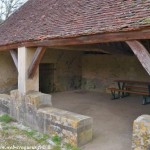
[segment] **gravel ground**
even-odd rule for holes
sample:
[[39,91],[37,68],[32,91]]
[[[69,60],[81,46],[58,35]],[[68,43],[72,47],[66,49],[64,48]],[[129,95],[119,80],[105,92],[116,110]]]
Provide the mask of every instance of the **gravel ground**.
[[38,147],[42,149],[42,147],[47,150],[48,149],[52,149],[52,143],[53,143],[48,135],[42,134],[29,128],[17,123],[18,122],[12,122],[8,123],[0,122],[0,145],[1,145],[0,149],[3,149],[4,146],[4,149],[9,149],[9,147],[13,147],[17,149],[21,148],[22,146],[22,150],[24,147],[24,149],[29,147],[31,149],[38,149]]
[[61,138],[55,135],[51,136],[44,134],[43,134],[23,125],[18,123],[18,122],[13,121],[13,119],[7,115],[3,114],[1,114],[0,117],[0,150],[11,150],[9,149],[18,150],[79,150],[79,149],[69,144],[62,144],[61,142]]

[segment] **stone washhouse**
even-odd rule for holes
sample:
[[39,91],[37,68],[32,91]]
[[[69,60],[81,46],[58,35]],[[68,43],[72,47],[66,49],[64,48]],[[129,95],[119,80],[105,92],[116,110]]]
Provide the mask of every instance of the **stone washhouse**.
[[[53,134],[57,134],[62,137],[63,141],[71,143],[78,146],[84,145],[92,140],[92,128],[93,120],[91,117],[85,116],[52,107],[51,94],[49,93],[54,92],[68,91],[81,89],[107,92],[106,88],[111,86],[113,80],[117,78],[144,80],[150,80],[150,28],[150,0],[139,1],[119,0],[118,1],[112,0],[60,0],[28,0],[23,6],[8,18],[5,22],[0,25],[0,94],[0,110],[9,114],[20,122],[44,133]],[[139,149],[143,146],[141,141],[146,139],[143,150],[145,150],[150,144],[150,125],[149,127],[150,119],[149,115],[145,115],[134,121],[133,146],[135,150]],[[148,138],[143,138],[143,132],[140,130],[145,126]]]

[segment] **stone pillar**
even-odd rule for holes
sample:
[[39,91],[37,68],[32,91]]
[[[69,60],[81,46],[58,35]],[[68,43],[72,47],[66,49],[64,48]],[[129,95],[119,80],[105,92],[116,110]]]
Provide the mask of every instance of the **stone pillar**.
[[39,91],[39,68],[37,71],[33,79],[28,79],[28,74],[27,76],[28,70],[28,69],[32,61],[33,56],[36,50],[35,48],[31,48],[21,47],[19,48],[18,49],[18,74],[19,72],[18,79],[18,89],[20,93],[24,95],[29,91]]
[[143,115],[139,117],[134,121],[133,129],[133,133],[132,148],[134,150],[150,150],[150,115]]

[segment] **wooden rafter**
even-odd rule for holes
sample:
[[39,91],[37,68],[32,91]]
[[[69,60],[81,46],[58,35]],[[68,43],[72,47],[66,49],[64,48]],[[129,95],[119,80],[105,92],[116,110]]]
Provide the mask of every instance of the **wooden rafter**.
[[15,50],[10,50],[10,53],[15,65],[18,71],[18,58],[17,51]]
[[33,78],[36,72],[40,62],[46,50],[46,47],[38,47],[36,50],[31,63],[28,70],[28,78]]
[[147,50],[140,42],[135,40],[136,41],[126,41],[126,42],[132,50],[137,57],[139,61],[140,61],[142,65],[148,73],[150,76],[150,54]]
[[126,41],[131,40],[146,39],[150,39],[150,30],[148,27],[147,29],[143,29],[135,31],[129,31],[109,33],[104,33],[92,35],[87,35],[75,37],[62,38],[58,38],[46,40],[33,41],[27,42],[22,42],[8,45],[0,46],[0,51],[1,51],[18,48],[19,47],[33,47],[37,46],[42,47],[52,47],[59,46],[76,45],[87,44],[102,43],[113,42]]

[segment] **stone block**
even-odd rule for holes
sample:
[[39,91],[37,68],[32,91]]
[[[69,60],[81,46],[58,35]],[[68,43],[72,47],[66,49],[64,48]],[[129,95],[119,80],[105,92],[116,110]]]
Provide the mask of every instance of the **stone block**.
[[36,115],[37,117],[37,121],[36,119],[37,122],[37,126],[38,124],[37,130],[45,134],[47,134],[47,132],[45,126],[45,114],[39,111],[38,110]]
[[11,108],[10,106],[11,113],[10,113],[12,117],[19,121],[25,123],[23,124],[29,125],[35,127],[36,123],[36,113],[37,109],[41,108],[42,107],[47,107],[52,106],[51,99],[51,95],[42,93],[41,92],[33,91],[28,92],[26,95],[22,95],[18,90],[14,90],[10,92],[11,102]]
[[5,113],[10,114],[10,99],[11,99],[9,95],[5,94],[0,94],[0,111],[1,113]]
[[45,94],[40,92],[32,91],[28,93],[25,97],[26,104],[31,105],[36,109],[39,109],[41,107],[47,107],[52,106],[51,97],[51,95],[49,94]]
[[133,133],[132,148],[134,150],[150,150],[150,115],[143,115],[139,117],[134,121],[133,129]]
[[19,101],[22,101],[22,96],[18,90],[17,89],[15,90],[10,91],[10,95],[12,99]]
[[24,107],[21,108],[25,110],[24,111],[23,114],[25,115],[24,120],[24,124],[25,124],[38,130],[39,129],[41,129],[42,132],[43,130],[39,127],[39,125],[41,123],[37,123],[37,120],[38,122],[40,118],[38,118],[37,114],[37,110],[40,108],[44,107],[48,107],[52,106],[51,99],[51,95],[47,94],[46,94],[39,92],[31,91],[33,92],[29,92],[25,97]]
[[10,116],[17,120],[18,121],[20,121],[20,117],[22,121],[23,117],[24,118],[22,115],[24,114],[20,113],[22,109],[22,103],[24,100],[24,96],[20,94],[21,93],[17,90],[12,90],[10,93],[11,100],[10,103]]
[[44,115],[44,127],[47,133],[52,135],[57,135],[61,137],[63,142],[65,143],[69,143],[73,145],[80,146],[84,145],[88,142],[92,140],[92,125],[93,121],[92,118],[74,113],[59,109],[51,107],[47,108],[42,108],[38,110],[38,113],[43,113]]

